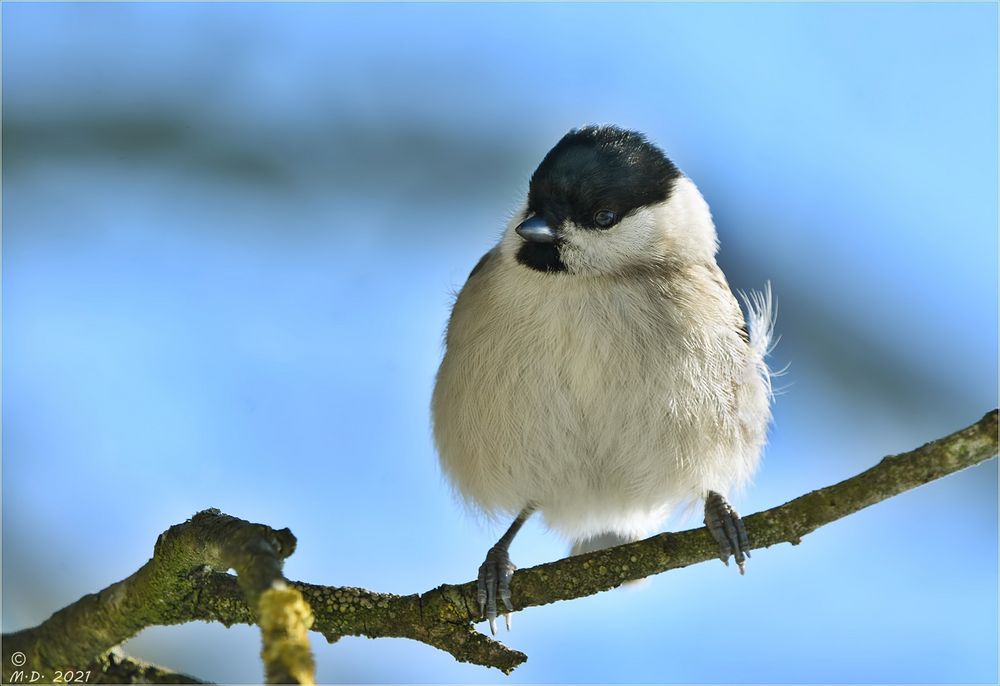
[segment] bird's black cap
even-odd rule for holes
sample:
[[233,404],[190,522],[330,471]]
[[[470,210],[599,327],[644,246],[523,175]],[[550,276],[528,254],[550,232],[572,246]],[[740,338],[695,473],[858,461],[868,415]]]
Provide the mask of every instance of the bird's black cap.
[[597,229],[593,216],[598,210],[608,209],[621,218],[634,209],[664,201],[669,197],[674,181],[681,173],[659,148],[648,141],[643,134],[613,126],[586,126],[569,132],[549,151],[533,174],[529,183],[528,210],[545,218],[554,228],[567,219],[578,226]]

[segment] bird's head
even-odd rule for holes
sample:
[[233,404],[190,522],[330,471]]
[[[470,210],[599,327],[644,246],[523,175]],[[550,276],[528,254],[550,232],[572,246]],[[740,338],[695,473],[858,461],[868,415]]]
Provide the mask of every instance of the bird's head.
[[503,243],[520,265],[539,272],[573,274],[608,274],[656,264],[670,258],[713,257],[717,244],[709,210],[697,189],[664,154],[642,134],[612,126],[589,126],[570,131],[549,151],[531,177],[526,202],[508,228]]

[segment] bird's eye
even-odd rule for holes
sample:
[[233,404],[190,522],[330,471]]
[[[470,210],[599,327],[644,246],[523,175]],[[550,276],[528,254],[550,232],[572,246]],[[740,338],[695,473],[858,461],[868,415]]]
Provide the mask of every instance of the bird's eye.
[[596,212],[594,216],[594,223],[600,228],[607,228],[613,225],[617,221],[618,217],[616,213],[610,210],[603,209]]

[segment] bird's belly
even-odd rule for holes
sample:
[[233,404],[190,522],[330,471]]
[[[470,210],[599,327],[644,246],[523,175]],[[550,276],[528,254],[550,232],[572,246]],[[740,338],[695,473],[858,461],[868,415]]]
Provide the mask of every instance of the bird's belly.
[[[482,355],[460,355],[443,363],[435,395],[436,435],[443,466],[462,494],[488,512],[515,512],[532,503],[542,512],[549,525],[572,537],[610,530],[639,534],[653,526],[673,504],[698,497],[705,486],[705,473],[721,471],[709,465],[731,454],[731,439],[720,430],[721,400],[705,390],[694,363],[654,367],[662,372],[654,375],[643,356],[610,355],[606,339],[601,346],[578,340],[571,350],[537,346],[530,355],[507,355],[507,365],[484,365]],[[529,360],[524,365],[512,364],[509,360]]]

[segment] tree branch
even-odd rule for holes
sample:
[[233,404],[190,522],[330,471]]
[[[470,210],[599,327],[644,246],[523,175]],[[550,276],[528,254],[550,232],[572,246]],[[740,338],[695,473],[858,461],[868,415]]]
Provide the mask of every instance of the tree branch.
[[[211,619],[225,624],[254,623],[253,593],[265,583],[245,571],[236,577],[217,571],[237,564],[222,564],[213,543],[193,539],[169,554],[160,539],[153,559],[133,576],[60,611],[38,627],[4,636],[4,676],[7,680],[11,651],[22,650],[35,665],[84,664],[147,625]],[[399,596],[352,588],[289,582],[288,591],[299,593],[306,613],[311,607],[315,617],[314,628],[332,642],[345,635],[411,638],[447,651],[458,660],[495,667],[507,674],[528,658],[473,629],[479,617],[475,582],[440,586],[422,594]],[[874,467],[844,481],[806,494],[785,504],[744,518],[754,550],[786,542],[795,544],[817,528],[917,486],[984,461],[997,454],[997,411],[993,410],[972,426],[903,454],[887,457]],[[516,571],[511,584],[515,610],[591,595],[651,575],[717,558],[717,546],[706,528],[663,534],[638,542]],[[259,527],[281,558],[291,553],[286,542],[295,543],[290,533],[227,518],[245,527]],[[166,536],[204,516],[226,517],[210,510],[167,532]],[[145,581],[144,592],[132,591],[142,574],[155,577],[156,582]],[[296,629],[304,632],[308,622],[304,617]],[[205,569],[207,557],[218,562]]]
[[176,624],[191,621],[190,606],[198,577],[214,570],[237,569],[240,601],[250,623],[261,623],[265,671],[271,683],[312,683],[314,670],[306,632],[311,624],[311,612],[298,592],[288,589],[281,572],[283,560],[294,552],[296,540],[288,529],[278,530],[225,515],[216,510],[205,510],[183,523],[171,527],[158,538],[152,558],[134,574],[59,611],[37,627],[3,635],[3,682],[12,683],[15,670],[37,671],[50,680],[55,670],[80,670],[147,626]]

